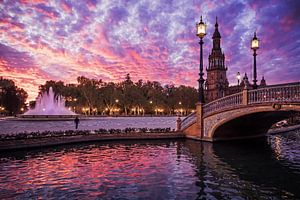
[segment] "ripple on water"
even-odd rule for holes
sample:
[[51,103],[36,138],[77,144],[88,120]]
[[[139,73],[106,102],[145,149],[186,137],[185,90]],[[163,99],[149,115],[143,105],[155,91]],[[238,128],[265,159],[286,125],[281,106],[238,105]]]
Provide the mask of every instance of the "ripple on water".
[[187,140],[137,141],[109,142],[69,145],[38,150],[9,152],[0,154],[0,198],[35,199],[39,198],[54,199],[93,199],[97,198],[108,199],[192,199],[200,198],[213,199],[253,199],[257,198],[264,199],[274,198],[281,199],[292,199],[300,195],[297,186],[299,182],[299,149],[298,136],[292,136],[299,133],[289,133],[293,135],[270,136],[268,140],[246,142],[213,144]]

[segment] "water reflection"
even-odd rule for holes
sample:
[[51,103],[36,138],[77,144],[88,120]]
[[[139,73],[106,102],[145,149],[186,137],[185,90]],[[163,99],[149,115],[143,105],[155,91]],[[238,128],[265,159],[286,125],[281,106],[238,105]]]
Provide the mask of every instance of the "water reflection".
[[[278,149],[279,141],[277,136],[272,136],[267,139],[256,140],[218,144],[213,144],[214,154],[219,158],[220,162],[226,163],[230,167],[232,172],[241,180],[245,181],[253,186],[255,185],[261,192],[259,195],[267,198],[271,196],[282,198],[293,198],[300,195],[299,190],[300,178],[299,174],[300,170],[299,166],[300,162],[292,162],[285,158],[283,159],[278,159],[279,155],[283,157],[284,152],[282,148]],[[294,141],[294,146],[300,144],[296,141]],[[299,147],[298,149],[298,155],[299,153]]]
[[272,198],[295,198],[300,195],[296,188],[300,181],[299,172],[299,140],[295,140],[299,136],[282,136],[278,139],[276,135],[267,139],[244,142],[210,144],[189,140],[136,141],[90,143],[75,145],[69,145],[39,150],[9,152],[0,154],[0,198],[11,198],[26,199],[30,198],[65,199],[96,199],[190,199],[259,198],[265,199]]

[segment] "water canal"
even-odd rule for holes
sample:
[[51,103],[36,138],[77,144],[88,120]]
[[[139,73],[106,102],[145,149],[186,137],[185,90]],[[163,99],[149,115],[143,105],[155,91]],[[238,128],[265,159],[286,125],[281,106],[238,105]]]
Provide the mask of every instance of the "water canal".
[[103,142],[86,143],[23,151],[0,152],[0,199],[110,199],[195,199],[199,198],[216,199],[300,199],[300,130],[277,135],[273,135],[266,138],[241,142],[210,143],[188,140],[163,140]]

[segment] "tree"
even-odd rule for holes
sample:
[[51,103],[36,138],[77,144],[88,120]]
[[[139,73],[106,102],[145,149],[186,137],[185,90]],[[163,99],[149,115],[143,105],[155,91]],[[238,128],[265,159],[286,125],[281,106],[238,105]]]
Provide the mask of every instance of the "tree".
[[83,76],[77,78],[78,84],[79,82],[78,87],[79,91],[82,93],[83,97],[85,100],[85,102],[90,109],[97,107],[97,102],[99,96],[98,94],[100,86],[101,86],[102,80],[89,79]]
[[43,85],[41,85],[40,84],[39,89],[41,93],[48,92],[50,87],[52,87],[53,91],[56,94],[54,95],[58,95],[65,96],[65,87],[64,82],[60,81],[57,81],[57,82],[53,80],[49,80],[51,81],[45,81],[47,82]]
[[23,108],[27,105],[25,103],[28,96],[28,95],[24,89],[20,88],[18,88],[12,80],[6,79],[0,77],[0,99],[1,109],[2,107],[1,112],[5,111],[7,114],[11,115],[15,115],[19,113],[20,113],[21,108]]
[[133,96],[132,94],[134,86],[133,82],[131,81],[130,74],[127,74],[124,81],[119,84],[120,92],[121,90],[121,102],[123,106],[125,114],[126,115],[128,115],[128,111],[133,105]]
[[102,100],[106,110],[108,111],[110,115],[113,114],[114,110],[119,102],[117,101],[121,96],[121,92],[117,87],[115,83],[111,82],[107,83],[104,83],[103,87],[100,88],[99,91],[101,95],[101,100]]

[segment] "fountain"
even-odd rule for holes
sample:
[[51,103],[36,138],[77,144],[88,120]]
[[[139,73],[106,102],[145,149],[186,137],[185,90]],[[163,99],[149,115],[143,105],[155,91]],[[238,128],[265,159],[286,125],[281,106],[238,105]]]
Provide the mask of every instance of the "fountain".
[[29,109],[28,111],[21,115],[19,115],[19,117],[24,118],[28,118],[33,119],[31,118],[42,119],[48,119],[50,118],[54,120],[63,118],[66,119],[68,118],[73,119],[77,114],[69,110],[65,107],[65,101],[63,97],[61,96],[55,96],[54,92],[52,87],[50,87],[48,92],[45,92],[40,95],[36,98],[36,104],[34,108],[33,109]]

